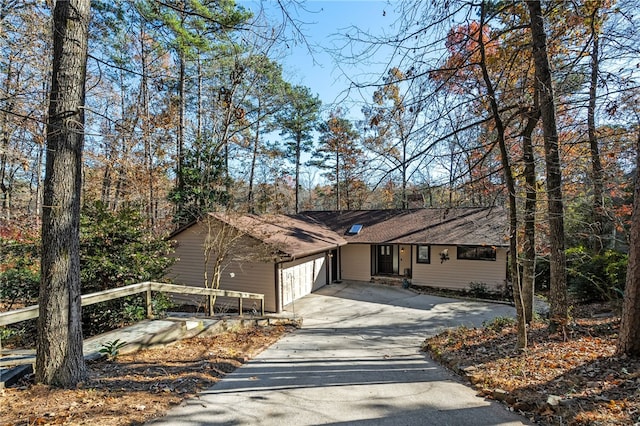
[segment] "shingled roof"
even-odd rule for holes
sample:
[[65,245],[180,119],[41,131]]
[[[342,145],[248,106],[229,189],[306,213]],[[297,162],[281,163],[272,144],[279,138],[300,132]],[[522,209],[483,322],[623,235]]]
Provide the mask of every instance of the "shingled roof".
[[[481,208],[432,208],[403,210],[379,210],[331,211],[308,211],[297,215],[301,220],[322,224],[344,238],[349,243],[387,244],[473,245],[508,246],[507,230],[508,224],[506,212],[499,208]],[[348,233],[352,226],[357,224],[363,225],[359,233]]]
[[298,258],[334,249],[348,243],[344,238],[318,222],[299,217],[276,214],[262,215],[245,214],[240,216],[221,213],[211,213],[210,215],[221,221],[229,224],[250,236],[275,248],[283,255],[290,258]]

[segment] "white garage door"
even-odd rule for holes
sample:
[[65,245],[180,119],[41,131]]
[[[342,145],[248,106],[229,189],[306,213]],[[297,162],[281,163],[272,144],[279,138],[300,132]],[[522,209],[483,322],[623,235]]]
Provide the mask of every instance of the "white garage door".
[[326,284],[326,264],[324,254],[314,256],[301,259],[283,264],[280,275],[283,298],[282,299],[284,306],[299,298],[311,293]]

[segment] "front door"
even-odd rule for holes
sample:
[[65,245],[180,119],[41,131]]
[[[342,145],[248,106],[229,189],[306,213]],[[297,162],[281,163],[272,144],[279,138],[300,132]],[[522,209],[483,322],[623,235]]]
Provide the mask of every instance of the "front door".
[[378,273],[383,274],[393,274],[394,271],[393,266],[393,245],[379,245],[377,250],[378,254],[377,265],[378,263]]

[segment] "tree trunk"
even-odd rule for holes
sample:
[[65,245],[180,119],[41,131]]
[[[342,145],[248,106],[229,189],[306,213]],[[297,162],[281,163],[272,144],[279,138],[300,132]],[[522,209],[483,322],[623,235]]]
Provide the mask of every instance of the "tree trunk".
[[296,138],[295,167],[295,214],[299,214],[299,184],[300,166],[302,143],[302,135],[298,134]]
[[402,209],[405,210],[409,208],[408,204],[407,187],[407,171],[406,146],[406,140],[403,143],[403,147],[402,176]]
[[524,305],[524,311],[527,324],[531,322],[533,318],[534,292],[535,290],[535,260],[536,256],[535,243],[535,218],[537,199],[535,161],[532,135],[539,120],[540,116],[539,108],[536,106],[534,111],[528,113],[527,122],[522,135],[525,187],[526,196],[524,210],[524,235],[522,257],[522,297]]
[[588,133],[592,170],[593,202],[593,219],[592,230],[593,240],[591,243],[592,249],[597,253],[601,252],[604,247],[604,209],[603,168],[600,159],[600,155],[597,135],[596,130],[595,116],[599,67],[599,34],[596,28],[596,22],[598,18],[598,9],[595,7],[591,22],[591,31],[593,39],[593,43],[591,55],[591,74],[589,95],[588,112],[587,118],[588,122]]
[[36,364],[36,381],[70,388],[85,379],[86,373],[83,355],[79,245],[79,228],[85,92],[88,28],[90,16],[90,0],[57,0],[54,10],[54,46],[52,72],[52,81],[47,132],[47,152],[42,225],[42,253]]
[[[182,174],[183,170],[184,152],[184,137],[186,124],[186,118],[185,114],[186,106],[186,89],[185,85],[186,75],[185,52],[182,46],[177,48],[179,66],[178,87],[177,86],[179,103],[178,108],[178,120],[176,144],[176,175],[178,192],[182,193],[184,189],[184,178]],[[180,13],[181,22],[179,27],[184,28],[185,18],[184,8],[185,9],[184,1],[179,3],[181,12]],[[177,211],[182,211],[182,205],[177,205]]]
[[636,146],[636,170],[633,211],[631,224],[629,254],[626,280],[625,293],[621,322],[617,347],[619,353],[636,356],[640,356],[640,131],[639,129]]
[[341,211],[341,201],[339,173],[339,148],[340,147],[336,146],[336,159],[335,157],[336,165],[335,171],[336,187],[336,211]]
[[[12,184],[10,175],[7,171],[10,167],[8,157],[10,136],[9,125],[9,115],[13,110],[14,102],[8,102],[7,107],[2,110],[0,125],[0,192],[2,201],[0,203],[0,217],[9,222],[11,216],[10,201]],[[12,64],[11,58],[9,58],[9,62],[6,67],[7,68],[5,82],[4,92],[9,97],[11,96]]]
[[247,203],[247,211],[251,214],[255,213],[254,190],[255,171],[256,167],[259,146],[260,140],[259,138],[260,134],[260,120],[257,120],[256,125],[256,129],[254,137],[250,170],[248,186]]
[[203,119],[204,112],[203,99],[203,77],[202,62],[201,53],[199,50],[196,58],[197,64],[197,114],[196,118],[197,122],[196,129],[196,140],[200,141],[202,137]]
[[489,75],[486,64],[486,55],[483,36],[486,3],[482,2],[481,9],[480,27],[478,31],[478,42],[481,59],[479,64],[481,68],[484,83],[486,88],[497,136],[506,188],[508,192],[509,220],[509,268],[513,289],[514,302],[516,307],[517,321],[517,348],[527,348],[527,333],[522,290],[520,277],[518,272],[517,235],[517,206],[514,179],[505,138],[505,128],[500,113],[493,83]]
[[151,140],[150,105],[150,99],[148,69],[148,61],[146,45],[147,39],[144,29],[141,26],[140,33],[140,62],[142,73],[140,84],[140,92],[142,104],[142,137],[144,149],[144,154],[148,188],[146,213],[148,223],[153,230],[156,222],[156,211],[154,208],[155,197],[154,176],[154,168],[153,164],[154,158]]
[[568,319],[568,312],[564,226],[564,218],[562,194],[562,180],[557,128],[556,122],[554,96],[550,68],[547,53],[546,38],[540,0],[528,0],[527,5],[529,9],[531,22],[532,44],[537,90],[540,102],[541,116],[543,123],[543,133],[547,181],[549,234],[550,242],[550,331],[555,332],[559,326],[564,326]]

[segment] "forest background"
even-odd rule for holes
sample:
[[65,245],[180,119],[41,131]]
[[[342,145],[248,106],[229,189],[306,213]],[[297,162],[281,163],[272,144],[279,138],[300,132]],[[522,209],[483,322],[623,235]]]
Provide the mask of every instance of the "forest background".
[[[132,241],[158,242],[173,230],[214,210],[256,213],[296,213],[303,210],[486,206],[510,208],[511,278],[523,276],[516,290],[565,288],[565,255],[570,283],[581,298],[620,299],[624,290],[638,140],[640,136],[638,101],[638,28],[635,1],[471,2],[400,1],[387,4],[393,19],[386,31],[375,34],[358,27],[343,28],[341,42],[326,50],[338,66],[387,63],[380,74],[346,75],[345,100],[323,108],[320,98],[304,85],[287,82],[280,58],[291,44],[318,50],[305,38],[304,3],[278,1],[279,20],[259,8],[248,10],[232,1],[195,1],[92,1],[89,31],[81,198],[87,220],[136,216],[113,227],[118,242],[123,227],[140,232]],[[43,203],[52,44],[51,7],[45,2],[7,0],[0,5],[2,55],[0,66],[0,203],[2,254],[0,283],[3,299],[35,298],[39,281],[38,250]],[[551,74],[555,134],[550,140],[544,112],[548,92],[541,85],[531,21],[540,15],[544,21],[545,50]],[[145,271],[124,278],[131,265],[114,264],[101,284],[114,287],[142,277]],[[530,2],[543,6],[539,15],[530,14]],[[551,313],[567,316],[566,302],[559,311]],[[157,259],[157,251],[137,251]],[[106,241],[98,228],[96,241]],[[361,95],[355,103],[350,93]]]
[[[345,70],[349,63],[390,64],[378,74],[345,76],[352,83],[326,108],[310,88],[284,80],[281,59],[289,45],[310,49],[310,59],[322,46],[308,44],[303,32],[313,19],[317,4],[289,4],[290,15],[276,19],[223,1],[205,5],[238,21],[227,29],[194,14],[180,18],[178,11],[158,2],[93,2],[90,37],[83,178],[83,202],[99,200],[113,212],[124,206],[136,206],[154,232],[174,230],[176,208],[224,194],[234,210],[293,213],[297,210],[379,208],[504,205],[505,189],[485,91],[476,67],[472,37],[479,9],[462,1],[455,10],[403,2],[387,4],[391,17],[386,35],[370,34],[357,27],[342,28],[343,48],[323,46]],[[632,9],[624,10],[625,2],[550,2],[546,11],[550,57],[556,86],[564,195],[567,207],[568,235],[574,239],[603,237],[590,231],[594,188],[592,138],[597,138],[603,188],[598,190],[609,223],[599,247],[618,248],[625,246],[622,230],[629,217],[636,131],[637,30]],[[44,2],[35,2],[7,2],[2,11],[2,90],[0,171],[1,211],[4,225],[19,224],[22,231],[37,227],[41,204],[50,65],[46,59],[51,56],[50,11]],[[523,7],[498,7],[502,2],[493,2],[494,11],[484,24],[489,46],[488,66],[508,120],[509,155],[514,165],[522,164],[522,151],[517,141],[523,129],[527,79],[532,68],[527,31],[518,27],[526,17]],[[534,132],[537,189],[543,190],[545,179],[540,137]],[[287,124],[287,119],[306,113],[301,142]],[[367,103],[348,94],[366,87],[372,95]],[[296,149],[304,151],[311,160],[296,165]],[[308,111],[291,101],[306,96]],[[408,22],[409,12],[424,14],[417,22]],[[438,25],[437,13],[451,15]],[[594,53],[598,64],[593,82]],[[295,167],[301,166],[296,187]],[[295,206],[295,192],[299,192],[299,206]]]

